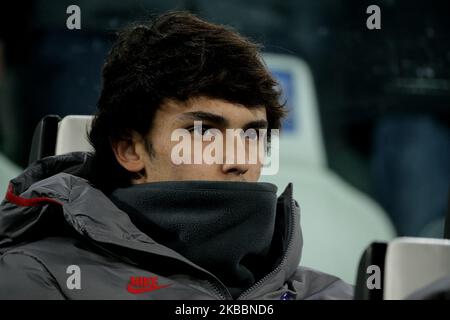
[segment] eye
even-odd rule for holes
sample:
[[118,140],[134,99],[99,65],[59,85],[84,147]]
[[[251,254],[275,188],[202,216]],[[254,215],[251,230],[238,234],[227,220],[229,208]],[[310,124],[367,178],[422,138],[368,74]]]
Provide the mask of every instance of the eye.
[[258,131],[255,129],[247,129],[247,130],[242,132],[241,136],[248,140],[257,140],[259,138]]
[[211,129],[213,128],[207,125],[201,125],[199,126],[193,126],[187,129],[190,132],[198,134],[203,136],[205,133],[209,133],[207,132],[210,128]]

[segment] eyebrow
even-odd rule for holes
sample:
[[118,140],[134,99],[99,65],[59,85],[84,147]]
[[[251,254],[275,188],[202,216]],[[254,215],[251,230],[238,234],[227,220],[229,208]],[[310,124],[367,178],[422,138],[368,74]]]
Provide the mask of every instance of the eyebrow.
[[252,121],[246,124],[243,128],[244,131],[251,128],[254,129],[267,129],[268,127],[268,122],[265,120],[255,120],[257,121]]
[[[194,112],[188,112],[184,113],[178,117],[181,120],[193,120],[206,121],[215,125],[219,127],[229,127],[229,121],[222,116],[212,113],[200,111],[196,111]],[[256,120],[249,122],[242,127],[244,131],[250,128],[258,129],[263,128],[268,128],[268,122],[263,119],[259,120]]]
[[219,115],[207,112],[197,111],[195,112],[191,112],[183,113],[181,116],[177,117],[182,120],[194,120],[206,121],[214,124],[218,126],[222,126],[224,127],[228,126],[229,123],[227,119]]

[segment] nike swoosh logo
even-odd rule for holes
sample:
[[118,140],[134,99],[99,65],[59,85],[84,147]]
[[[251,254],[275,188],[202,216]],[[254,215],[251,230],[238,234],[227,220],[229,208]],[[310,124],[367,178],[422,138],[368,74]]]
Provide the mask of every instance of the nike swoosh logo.
[[139,294],[147,292],[150,292],[165,288],[169,287],[170,285],[155,286],[141,287],[142,286],[137,287],[132,285],[133,284],[128,284],[127,288],[128,292],[129,292],[133,294]]

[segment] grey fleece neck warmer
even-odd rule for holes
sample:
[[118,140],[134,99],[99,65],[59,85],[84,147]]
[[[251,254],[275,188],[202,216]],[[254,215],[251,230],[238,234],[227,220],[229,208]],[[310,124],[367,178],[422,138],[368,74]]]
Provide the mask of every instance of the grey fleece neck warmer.
[[120,209],[127,213],[134,224],[155,241],[176,251],[201,267],[216,275],[228,288],[231,294],[235,297],[256,282],[270,270],[275,263],[271,246],[274,234],[277,198],[276,193],[277,189],[274,185],[267,183],[200,181],[180,181],[178,182],[162,182],[143,184],[117,189],[111,193],[110,198]]

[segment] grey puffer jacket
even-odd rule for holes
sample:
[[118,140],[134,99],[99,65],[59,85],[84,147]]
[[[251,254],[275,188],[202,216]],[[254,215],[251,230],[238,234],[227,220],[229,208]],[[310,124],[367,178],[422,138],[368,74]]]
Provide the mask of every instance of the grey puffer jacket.
[[[147,300],[172,299],[231,299],[230,293],[218,278],[169,248],[155,242],[134,225],[127,214],[116,207],[104,193],[94,187],[84,178],[69,173],[82,166],[90,156],[84,153],[73,153],[65,155],[47,158],[37,162],[11,182],[5,198],[0,207],[0,299],[143,299]],[[284,243],[278,266],[249,289],[242,293],[238,299],[352,299],[353,288],[336,277],[307,268],[299,266],[302,244],[299,220],[299,207],[292,197],[292,187],[290,184],[277,201],[283,201],[286,219]]]

